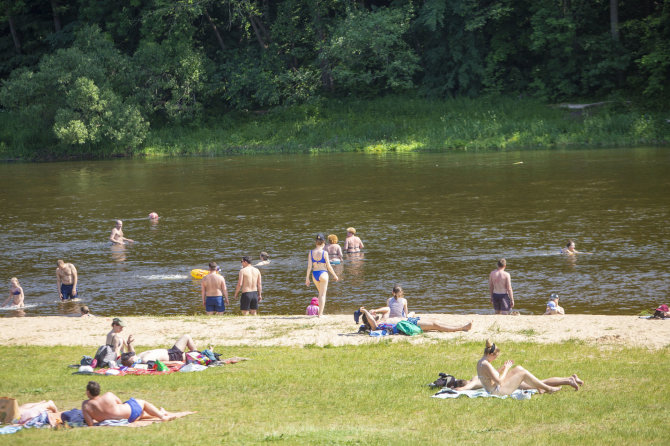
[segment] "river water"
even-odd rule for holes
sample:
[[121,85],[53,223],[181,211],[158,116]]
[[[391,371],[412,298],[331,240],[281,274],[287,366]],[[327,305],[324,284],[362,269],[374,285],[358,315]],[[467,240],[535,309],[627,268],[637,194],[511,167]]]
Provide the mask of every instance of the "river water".
[[[271,265],[262,268],[264,291],[260,314],[303,314],[316,288],[304,286],[307,254],[316,232],[335,233],[342,243],[348,226],[354,226],[366,246],[363,257],[349,258],[336,268],[341,280],[330,284],[326,313],[349,313],[362,304],[371,307],[383,305],[395,283],[403,284],[411,312],[490,313],[487,279],[498,258],[506,257],[515,295],[516,309],[523,314],[543,313],[550,292],[558,292],[567,313],[632,314],[669,302],[670,270],[668,224],[670,209],[670,149],[631,148],[581,151],[547,151],[474,154],[343,154],[99,161],[1,165],[0,275],[4,283],[3,299],[9,296],[9,278],[18,277],[26,293],[26,310],[0,310],[0,317],[72,314],[85,302],[99,316],[202,314],[199,282],[189,277],[192,268],[204,268],[212,259],[221,265],[232,297],[242,254],[256,258],[263,249],[271,255]],[[59,257],[77,265],[81,303],[59,303],[54,268]],[[123,219],[125,235],[137,242],[125,247],[113,247],[107,240],[116,218]],[[558,254],[568,238],[574,239],[578,250],[593,252],[572,258]],[[153,225],[146,216],[154,210],[162,217]],[[231,310],[239,312],[239,303],[231,301]]]

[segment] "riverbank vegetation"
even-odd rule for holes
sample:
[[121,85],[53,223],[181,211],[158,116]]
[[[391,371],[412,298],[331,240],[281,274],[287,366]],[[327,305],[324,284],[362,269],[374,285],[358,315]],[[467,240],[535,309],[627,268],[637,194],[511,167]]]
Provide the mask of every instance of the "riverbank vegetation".
[[186,438],[201,444],[239,443],[248,444],[271,442],[279,444],[406,444],[408,440],[418,444],[652,444],[662,442],[670,397],[670,386],[667,379],[668,348],[656,351],[572,342],[557,344],[505,343],[501,357],[512,359],[542,378],[577,373],[586,383],[577,393],[568,387],[553,395],[534,396],[528,401],[481,399],[438,400],[429,397],[434,393],[426,385],[443,372],[467,379],[473,375],[484,346],[480,343],[443,342],[427,344],[382,341],[376,344],[327,348],[253,347],[214,347],[226,356],[243,356],[251,360],[195,373],[178,373],[162,376],[73,376],[67,365],[94,351],[95,347],[0,347],[1,395],[16,397],[20,403],[51,399],[63,410],[80,407],[88,380],[100,381],[103,391],[112,391],[123,401],[131,397],[145,399],[169,410],[199,412],[182,419],[141,428],[106,428],[57,430],[27,429],[7,437],[14,445],[42,443],[61,444],[110,442],[110,438],[129,443],[183,444]]
[[[53,0],[49,9],[37,0],[5,2],[0,22],[0,157],[25,159],[90,158],[150,154],[343,150],[457,150],[563,146],[591,144],[667,143],[668,113],[670,68],[670,0],[630,2],[532,0],[475,2],[467,0],[286,0],[271,2],[264,0],[143,0],[114,4],[85,0]],[[578,116],[541,107],[564,101],[604,101],[613,102],[603,110]],[[510,108],[528,110],[527,118],[515,123],[505,117]]]

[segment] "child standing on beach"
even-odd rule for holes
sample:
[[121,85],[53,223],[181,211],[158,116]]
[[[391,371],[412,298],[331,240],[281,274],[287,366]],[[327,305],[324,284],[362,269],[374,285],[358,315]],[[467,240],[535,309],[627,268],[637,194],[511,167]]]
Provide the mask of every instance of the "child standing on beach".
[[319,302],[318,297],[314,297],[311,301],[311,304],[307,307],[306,312],[307,315],[317,315],[318,317],[319,311]]
[[13,277],[10,281],[10,294],[8,299],[4,302],[3,306],[7,306],[10,301],[13,301],[12,305],[16,307],[24,307],[24,293],[22,287],[21,287],[17,278]]

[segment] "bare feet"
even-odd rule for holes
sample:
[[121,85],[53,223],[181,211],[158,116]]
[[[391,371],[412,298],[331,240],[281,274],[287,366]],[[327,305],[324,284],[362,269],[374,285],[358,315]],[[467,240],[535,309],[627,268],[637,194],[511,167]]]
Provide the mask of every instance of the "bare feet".
[[550,393],[554,393],[560,391],[561,389],[561,387],[549,387],[549,388],[548,392]]
[[582,386],[584,383],[584,381],[579,378],[576,374],[573,374],[572,377],[579,386]]
[[576,391],[580,389],[579,388],[577,381],[574,378],[574,374],[573,377],[570,377],[569,380],[568,384],[576,390]]
[[471,330],[473,322],[471,320],[469,323],[465,325],[462,329],[463,331],[467,331]]

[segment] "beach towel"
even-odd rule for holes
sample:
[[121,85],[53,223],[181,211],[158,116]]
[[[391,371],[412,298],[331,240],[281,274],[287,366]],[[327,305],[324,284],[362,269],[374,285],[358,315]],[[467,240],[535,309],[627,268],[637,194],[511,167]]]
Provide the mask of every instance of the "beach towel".
[[[164,375],[173,373],[178,371],[185,366],[185,362],[175,361],[164,362],[168,370],[162,371],[154,370],[138,369],[126,367],[121,367],[116,369],[104,368],[97,369],[93,372],[74,372],[73,374],[105,375],[109,376],[113,374],[114,376],[137,375]],[[209,367],[222,366],[222,365],[233,364],[243,361],[249,360],[249,358],[239,357],[232,357],[223,360],[210,363],[209,365],[202,369],[188,371],[197,371],[204,370]]]
[[[432,396],[434,398],[446,399],[451,398],[458,398],[461,396],[466,396],[470,398],[476,398],[480,397],[485,398],[492,397],[502,399],[508,398],[508,395],[501,396],[497,395],[492,395],[483,389],[473,390],[465,390],[459,391],[448,388],[444,388]],[[516,389],[509,397],[518,400],[525,400],[530,399],[533,394],[537,393],[536,389],[526,390]]]
[[[107,420],[101,423],[97,423],[94,427],[102,426],[125,427],[142,427],[150,425],[154,423],[162,422],[161,418],[144,418],[144,419],[133,421],[135,422],[130,423],[126,420]],[[184,417],[191,414],[198,413],[191,411],[185,411],[183,412],[175,412],[170,414],[176,417],[174,419]]]

